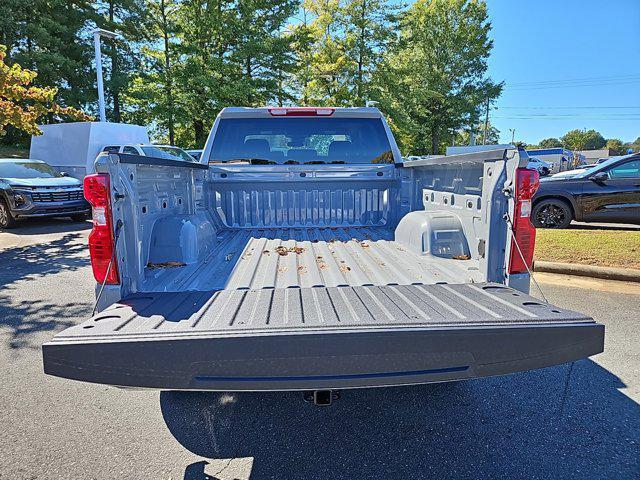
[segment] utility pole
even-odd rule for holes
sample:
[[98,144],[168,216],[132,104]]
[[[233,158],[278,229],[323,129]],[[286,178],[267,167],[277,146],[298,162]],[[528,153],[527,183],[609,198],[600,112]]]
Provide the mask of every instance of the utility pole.
[[486,110],[485,117],[484,130],[483,141],[483,145],[486,145],[487,138],[488,132],[489,115],[490,101],[489,96],[487,96],[486,103]]
[[96,68],[99,109],[100,122],[106,122],[106,117],[104,93],[103,79],[101,55],[100,41],[100,37],[114,39],[118,37],[117,33],[102,29],[97,29],[93,31],[94,43],[94,47]]
[[515,132],[517,130],[509,128],[509,132],[510,131],[512,135],[511,142],[512,146],[514,144]]

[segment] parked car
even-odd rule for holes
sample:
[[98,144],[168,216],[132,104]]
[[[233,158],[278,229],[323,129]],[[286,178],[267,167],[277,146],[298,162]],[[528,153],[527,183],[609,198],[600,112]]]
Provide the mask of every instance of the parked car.
[[640,224],[640,154],[633,154],[622,157],[616,157],[586,169],[579,169],[545,178],[540,181],[540,186],[533,200],[532,219],[535,226],[541,228],[567,228],[572,220],[584,222],[600,222]]
[[[95,223],[88,241],[94,275],[98,284],[98,315],[60,333],[42,347],[46,374],[102,384],[176,390],[252,391],[309,390],[315,403],[330,404],[334,389],[401,385],[459,380],[523,371],[581,359],[603,351],[604,328],[585,315],[555,307],[527,295],[536,233],[528,217],[539,174],[527,168],[526,152],[511,146],[496,150],[404,161],[382,113],[374,108],[224,108],[216,119],[205,150],[212,156],[197,163],[116,154],[96,166],[99,173],[85,178],[85,194],[104,221]],[[240,158],[264,158],[277,164],[262,165],[210,163]]]
[[195,160],[200,160],[201,154],[202,156],[203,150],[201,149],[191,149],[185,151],[192,156]]
[[159,158],[192,162],[196,161],[193,156],[188,153],[184,150],[178,147],[167,145],[141,144],[135,144],[133,145],[108,146],[103,149],[103,152],[110,153],[122,153]]
[[526,168],[537,170],[542,177],[550,174],[553,164],[549,162],[540,159],[536,157],[529,157],[529,161]]
[[43,161],[31,159],[0,159],[0,228],[13,228],[20,219],[35,217],[70,217],[74,220],[78,221],[86,219],[90,212],[90,204],[84,199],[81,181],[59,172]]

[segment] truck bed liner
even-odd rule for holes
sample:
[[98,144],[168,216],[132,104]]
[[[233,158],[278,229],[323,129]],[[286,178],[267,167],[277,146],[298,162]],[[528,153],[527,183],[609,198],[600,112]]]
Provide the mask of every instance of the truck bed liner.
[[389,385],[449,380],[507,373],[570,361],[602,351],[603,327],[584,315],[545,304],[529,296],[497,284],[460,284],[235,290],[211,292],[170,292],[133,295],[84,323],[65,330],[43,346],[45,371],[53,375],[108,384],[172,389],[265,390],[337,388]]
[[178,268],[149,271],[147,290],[183,291],[191,290],[246,289],[304,287],[319,287],[409,284],[459,283],[463,281],[481,281],[477,260],[452,260],[428,255],[416,255],[394,240],[394,229],[383,227],[328,227],[324,228],[282,228],[228,229],[218,232],[218,242],[205,260],[196,264]]

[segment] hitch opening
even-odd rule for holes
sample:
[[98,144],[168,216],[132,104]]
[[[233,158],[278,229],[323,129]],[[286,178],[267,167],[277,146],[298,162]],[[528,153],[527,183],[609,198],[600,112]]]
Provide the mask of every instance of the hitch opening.
[[334,400],[339,398],[338,392],[335,392],[331,390],[315,390],[313,391],[307,391],[303,392],[303,397],[306,402],[311,403],[318,406],[330,406]]

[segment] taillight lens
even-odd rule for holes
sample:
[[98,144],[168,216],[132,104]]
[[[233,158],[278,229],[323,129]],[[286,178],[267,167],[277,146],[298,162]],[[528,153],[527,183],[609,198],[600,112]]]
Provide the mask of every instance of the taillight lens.
[[92,206],[93,222],[93,227],[89,237],[89,249],[94,277],[98,283],[103,283],[106,276],[106,284],[119,284],[119,276],[115,257],[110,269],[109,264],[114,255],[115,243],[111,212],[110,177],[106,174],[91,174],[84,177],[84,196]]
[[[523,168],[518,168],[516,172],[515,206],[513,224],[514,229],[511,244],[511,251],[509,265],[509,274],[525,273],[532,265],[535,246],[535,228],[531,222],[530,218],[532,203],[532,199],[539,186],[539,173],[535,170]],[[515,243],[520,247],[521,255]]]

